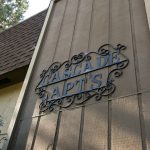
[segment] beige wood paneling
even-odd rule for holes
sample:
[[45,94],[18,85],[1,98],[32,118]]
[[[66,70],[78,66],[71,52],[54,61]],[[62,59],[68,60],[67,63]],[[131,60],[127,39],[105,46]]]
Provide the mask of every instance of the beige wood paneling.
[[[53,113],[45,116],[41,116],[40,119],[37,133],[35,141],[34,148],[35,150],[38,149],[52,149],[53,145],[55,141],[54,140],[56,129],[57,124],[58,112],[57,113]],[[57,31],[56,37],[54,42],[53,45],[55,47],[49,47],[49,43],[48,42],[45,46],[46,49],[50,49],[50,50],[54,48],[55,50],[54,55],[52,59],[52,63],[57,61],[61,61],[62,60],[67,59],[67,50],[64,54],[64,50],[66,47],[63,48],[63,45],[60,49],[59,44],[59,42],[61,38],[62,37],[60,36],[65,34],[61,34],[63,30],[64,24],[64,20],[66,12],[67,2],[68,1],[64,1],[59,3],[55,6],[51,24],[50,24],[52,28],[51,30],[54,30],[55,28],[55,32]],[[49,63],[49,66],[51,65],[50,62],[47,62],[47,66]],[[55,33],[48,35],[51,36]],[[64,43],[64,46],[68,45]],[[66,40],[65,40],[66,42],[68,41]],[[64,38],[66,38],[65,36]],[[59,55],[59,59],[58,57]],[[48,67],[47,68],[44,69],[47,69]]]
[[146,143],[147,150],[150,149],[150,92],[148,93],[146,93],[142,94],[142,110],[144,118],[145,127],[145,131]]
[[103,44],[107,44],[108,42],[109,26],[109,0],[101,0],[101,2],[98,1],[100,0],[93,0],[93,12],[91,22],[91,35],[89,43],[90,47],[89,45],[89,51],[97,51],[99,47],[103,45]]
[[107,130],[108,124],[108,103],[106,102],[102,102],[92,105],[90,105],[85,107],[84,125],[83,132],[83,138],[82,149],[85,150],[97,150],[99,149],[104,150],[108,149],[107,142],[107,138],[108,134]]
[[134,42],[136,50],[135,53],[136,58],[137,56],[137,67],[136,65],[138,79],[139,89],[140,90],[144,91],[148,91],[150,88],[150,79],[149,81],[150,73],[150,52],[150,33],[148,27],[148,23],[147,21],[145,9],[144,2],[140,0],[131,0],[132,8],[133,21],[134,29],[133,27],[134,31],[133,36],[135,36]]
[[58,143],[56,149],[59,150],[63,150],[61,149],[68,150],[76,150],[78,149],[78,145],[79,133],[80,123],[81,109],[79,108],[80,109],[71,110],[67,110],[62,112],[60,127],[59,132]]
[[[104,103],[99,103],[89,106],[85,106],[84,124],[83,129],[83,136],[82,149],[87,150],[89,150],[94,149],[92,150],[101,149],[107,149],[107,144],[108,128],[107,130],[108,124],[108,103],[106,102]],[[108,43],[108,39],[109,21],[109,1],[107,0],[102,1],[99,4],[99,0],[94,0],[93,3],[93,9],[91,21],[91,26],[89,46],[89,51],[97,51],[100,46],[104,44]],[[103,74],[107,76],[108,72],[108,69],[103,69]],[[96,103],[94,98],[90,100],[89,101]],[[97,71],[98,74],[102,71]],[[104,76],[102,77],[105,78]]]
[[112,141],[111,146],[112,150],[140,150],[142,149],[141,140],[140,129],[139,118],[139,114],[138,101],[137,96],[132,96],[126,98],[114,100],[112,104],[112,125],[111,129],[112,133]]
[[[136,72],[137,74],[135,67],[137,67],[136,64],[136,59],[134,41],[133,39],[134,37],[132,19],[132,9],[130,1],[126,1],[114,0],[111,3],[110,8],[111,12],[110,27],[110,39],[111,43],[116,43],[118,42],[127,46],[127,50],[124,51],[124,53],[129,59],[129,64],[127,68],[123,70],[123,75],[119,78],[121,79],[116,79],[116,86],[117,88],[115,93],[115,97],[126,96],[126,95],[135,94],[137,93],[137,77]],[[116,150],[122,149],[120,150],[127,149],[131,149],[133,150],[142,149],[141,131],[140,126],[139,111],[138,102],[138,98],[136,97],[130,97],[122,99],[114,100],[113,100],[111,105],[110,110],[112,114],[111,119],[111,148]]]
[[[73,39],[71,47],[71,52],[70,56],[72,56],[81,52],[87,52],[89,39],[90,25],[91,18],[90,17],[92,9],[92,0],[80,0],[78,1],[78,11],[77,18],[74,30]],[[63,149],[68,150],[72,149],[76,150],[79,146],[79,150],[81,148],[80,144],[82,135],[79,135],[82,127],[82,124],[80,128],[81,110],[81,108],[80,108],[76,110],[71,110],[71,112],[67,111],[62,115],[62,121],[60,124],[60,131],[58,140],[58,144],[57,149]],[[69,129],[67,128],[69,123],[70,125],[74,124],[76,125],[75,127],[74,125]],[[63,139],[64,135],[67,138]],[[69,80],[72,81],[74,80]],[[72,138],[73,136],[73,140]],[[78,143],[79,141],[79,145]]]
[[136,84],[134,60],[134,52],[132,42],[132,35],[130,17],[129,7],[129,3],[128,1],[112,0],[110,4],[110,43],[114,44],[115,45],[118,43],[122,44],[128,47],[127,48],[127,49],[122,52],[129,58],[129,64],[127,68],[123,70],[123,74],[120,78],[116,78],[115,80],[116,88],[115,94],[114,92],[113,97],[125,96],[126,95],[136,93]]
[[37,118],[33,118],[32,121],[30,129],[27,140],[26,147],[25,149],[27,150],[31,150],[32,146],[33,144],[34,146],[34,142],[32,142],[36,140],[34,140],[35,136],[35,133],[37,125],[38,117]]
[[57,113],[52,113],[41,117],[40,120],[36,136],[35,143],[33,149],[36,150],[41,150],[52,149],[54,141],[55,132],[56,128],[57,118],[56,116],[58,115],[58,111]]
[[[67,6],[66,4],[66,9],[63,22],[62,25],[62,27],[59,39],[57,48],[57,52],[55,60],[56,61],[64,62],[64,61],[69,59],[71,51],[72,46],[72,42],[75,28],[76,17],[78,6],[78,0],[66,0]],[[58,130],[55,134],[55,141],[53,149],[59,149],[60,146],[63,149],[70,149],[70,145],[72,145],[72,147],[76,147],[78,143],[79,126],[78,125],[80,113],[80,111],[76,111],[71,113],[67,112],[68,113],[64,112],[60,113],[59,112],[60,118],[57,123],[58,129]],[[72,124],[74,124],[77,123],[77,126],[74,126],[74,128],[71,128]],[[74,117],[74,115],[76,112],[76,117]],[[59,125],[60,123],[60,127],[59,129]],[[64,82],[61,83],[64,84]],[[70,128],[67,127],[70,126]],[[63,90],[63,85],[62,88]],[[72,132],[75,131],[77,132]],[[65,137],[67,138],[62,138]]]
[[[150,75],[149,67],[150,61],[149,62],[150,51],[149,53],[150,44],[149,39],[150,41],[150,33],[148,28],[148,24],[147,20],[145,7],[144,3],[145,2],[140,0],[134,1],[136,0],[132,0],[130,1],[131,9],[131,19],[133,39],[133,43],[135,51],[135,66],[137,82],[137,90],[140,92],[144,92],[149,91],[150,87],[149,75]],[[144,115],[142,109],[143,109],[142,106],[143,100],[141,96],[142,95],[138,95],[139,109],[140,120],[141,126],[142,149],[147,149],[146,139],[147,129],[145,132],[145,124],[147,124],[147,122],[144,122]]]

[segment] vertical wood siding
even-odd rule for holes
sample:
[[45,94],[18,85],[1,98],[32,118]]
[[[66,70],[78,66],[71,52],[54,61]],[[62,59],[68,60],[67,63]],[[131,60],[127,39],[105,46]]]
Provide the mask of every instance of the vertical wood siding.
[[[36,62],[30,83],[24,99],[24,106],[21,111],[20,120],[15,136],[16,140],[13,143],[15,149],[25,149],[44,150],[48,149],[55,150],[112,150],[145,150],[150,148],[150,121],[149,123],[150,103],[149,101],[150,97],[150,71],[149,67],[150,61],[150,36],[146,16],[144,2],[143,0],[60,0],[55,4],[49,24],[45,35],[37,62]],[[38,108],[40,100],[34,92],[34,90],[39,80],[39,76],[43,69],[47,69],[53,62],[58,61],[62,62],[81,52],[96,51],[99,47],[106,43],[110,43],[114,45],[119,44],[123,44],[127,46],[127,50],[123,52],[129,59],[129,65],[124,71],[123,76],[115,80],[116,90],[112,96],[113,100],[108,102],[107,99],[111,97],[105,97],[105,101],[101,101],[92,105],[86,105],[76,109],[53,112],[44,116],[39,116],[38,112]],[[105,68],[102,73],[107,74],[110,70]],[[64,81],[58,85],[63,89],[64,85]],[[69,80],[74,82],[74,79]]]

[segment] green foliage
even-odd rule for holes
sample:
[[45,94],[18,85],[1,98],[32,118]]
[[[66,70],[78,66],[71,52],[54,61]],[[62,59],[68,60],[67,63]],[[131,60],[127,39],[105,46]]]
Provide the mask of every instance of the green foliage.
[[0,32],[6,29],[11,26],[16,24],[21,20],[23,19],[23,15],[26,11],[28,7],[28,1],[26,0],[0,0]]

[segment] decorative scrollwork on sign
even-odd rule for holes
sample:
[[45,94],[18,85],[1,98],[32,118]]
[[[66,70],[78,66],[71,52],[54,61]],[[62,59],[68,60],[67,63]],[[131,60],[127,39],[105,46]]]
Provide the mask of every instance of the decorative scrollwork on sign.
[[[116,88],[116,86],[114,82],[116,78],[120,77],[123,73],[123,69],[124,69],[128,66],[129,62],[128,58],[121,52],[126,49],[126,46],[119,44],[115,47],[109,44],[105,44],[100,47],[97,52],[81,53],[77,55],[74,55],[71,59],[66,61],[62,63],[58,62],[53,63],[47,70],[43,70],[42,74],[40,75],[41,79],[35,90],[39,97],[42,101],[39,107],[41,112],[44,112],[58,110],[61,108],[64,109],[68,108],[72,106],[79,106],[84,104],[91,99],[95,99],[96,101],[100,101],[104,97],[109,96],[113,94]],[[86,84],[88,79],[87,79],[86,75],[91,74],[97,72],[95,71],[100,71],[100,73],[91,76],[91,82],[93,82],[89,89],[85,90],[82,89],[82,85]],[[106,81],[98,81],[98,77],[103,80],[102,70],[109,67],[109,70]],[[70,79],[79,77],[85,75],[85,78],[78,79],[74,83],[68,82]],[[55,85],[61,82],[64,83],[62,92],[60,92],[59,85],[56,89]],[[76,88],[79,83],[80,89],[76,90],[72,94],[71,90]],[[49,86],[55,87],[52,91],[48,91]],[[97,60],[96,65],[93,65],[93,61]],[[77,72],[77,68],[79,69]],[[59,70],[61,73],[60,75]]]

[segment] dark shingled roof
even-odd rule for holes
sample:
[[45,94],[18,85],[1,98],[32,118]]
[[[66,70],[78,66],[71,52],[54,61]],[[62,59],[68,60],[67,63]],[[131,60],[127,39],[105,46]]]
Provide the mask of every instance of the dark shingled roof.
[[32,57],[33,51],[37,42],[39,35],[43,25],[46,14],[47,11],[45,10],[36,15],[18,24],[17,25],[6,30],[1,33],[0,34],[0,75],[4,74],[19,68],[29,65],[30,61]]

